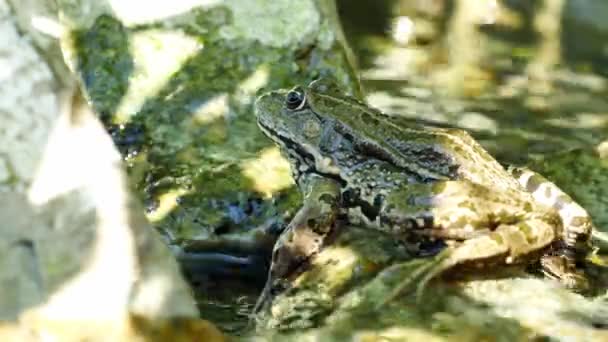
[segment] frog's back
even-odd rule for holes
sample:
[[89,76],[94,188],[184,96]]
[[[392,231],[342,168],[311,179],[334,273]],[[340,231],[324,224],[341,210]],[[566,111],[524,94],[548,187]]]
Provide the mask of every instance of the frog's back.
[[466,132],[460,129],[452,128],[427,127],[418,125],[404,125],[404,120],[395,119],[352,98],[345,97],[339,98],[322,94],[316,94],[313,105],[321,113],[333,113],[325,118],[342,134],[351,138],[358,152],[368,157],[386,161],[417,175],[424,181],[466,179],[481,184],[494,187],[506,187],[518,186],[516,182],[488,152]]
[[466,179],[475,183],[487,186],[487,187],[505,189],[521,189],[519,184],[505,169],[497,160],[493,157],[467,132],[461,129],[453,128],[448,129],[440,128],[427,128],[437,136],[437,144],[441,145],[445,152],[452,156],[454,163],[458,165],[458,169],[457,173],[459,179]]
[[509,189],[519,188],[519,184],[507,172],[469,133],[463,130],[455,128],[444,128],[432,127],[414,128],[398,126],[391,119],[384,119],[392,125],[384,125],[385,129],[371,132],[369,137],[382,144],[389,146],[391,150],[396,151],[402,160],[413,162],[419,167],[426,170],[431,170],[439,175],[451,180],[465,179],[478,184],[493,188]]

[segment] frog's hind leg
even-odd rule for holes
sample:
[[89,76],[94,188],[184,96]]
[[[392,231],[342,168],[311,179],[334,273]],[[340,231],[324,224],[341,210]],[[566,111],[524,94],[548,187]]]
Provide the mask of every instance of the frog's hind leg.
[[479,269],[488,268],[493,265],[500,264],[525,264],[530,258],[530,251],[544,251],[550,246],[555,237],[555,229],[542,218],[531,218],[518,224],[508,225],[501,225],[489,234],[466,240],[457,246],[447,248],[435,257],[434,260],[419,267],[393,289],[388,296],[383,299],[377,307],[378,309],[393,300],[405,290],[415,286],[416,290],[416,300],[421,301],[423,297],[423,292],[429,281],[447,271],[458,266],[466,268]]
[[568,195],[554,184],[542,176],[528,169],[511,167],[509,171],[527,191],[531,193],[536,201],[557,210],[562,222],[563,228],[561,239],[561,245],[541,259],[541,267],[545,275],[550,278],[557,279],[567,287],[573,289],[583,289],[587,287],[586,282],[576,269],[576,263],[582,261],[591,250],[590,239],[593,228],[593,223],[588,213]]
[[570,196],[565,193],[556,185],[537,173],[528,169],[519,167],[512,167],[508,170],[528,192],[530,192],[536,201],[557,210],[563,224],[564,229],[563,234],[563,242],[568,250],[567,253],[573,253],[584,257],[590,250],[589,242],[593,226],[592,220],[586,210],[574,201]]

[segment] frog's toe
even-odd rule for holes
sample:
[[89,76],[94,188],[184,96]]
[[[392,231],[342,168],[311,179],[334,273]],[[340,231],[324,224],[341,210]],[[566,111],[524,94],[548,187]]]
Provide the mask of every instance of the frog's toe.
[[542,257],[540,261],[542,272],[546,278],[557,280],[566,288],[576,292],[585,292],[589,290],[590,286],[588,279],[581,271],[576,269],[574,264],[570,258],[562,255],[547,255]]
[[402,280],[391,290],[387,296],[382,299],[376,307],[376,309],[380,309],[403,293],[415,289],[415,298],[417,303],[421,302],[424,296],[424,292],[429,281],[434,278],[445,270],[445,261],[449,259],[449,251],[445,250],[434,257],[430,260],[426,259],[421,259],[405,264],[399,264],[393,266],[386,271],[390,271],[393,268],[401,268],[405,266],[409,267],[414,267],[414,269],[407,277]]
[[429,282],[436,277],[448,269],[452,266],[451,257],[452,250],[446,249],[434,257],[432,262],[430,262],[429,268],[424,271],[422,279],[419,282],[416,288],[416,300],[417,304],[421,304],[424,297],[424,292]]

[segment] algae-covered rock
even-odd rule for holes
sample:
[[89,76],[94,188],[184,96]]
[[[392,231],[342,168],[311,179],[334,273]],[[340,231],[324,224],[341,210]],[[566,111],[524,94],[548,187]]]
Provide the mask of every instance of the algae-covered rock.
[[293,287],[275,298],[271,307],[267,312],[262,312],[258,319],[258,326],[279,331],[316,327],[323,324],[327,316],[335,310],[344,294],[352,288],[360,286],[371,279],[380,270],[396,260],[408,258],[402,247],[389,236],[372,230],[354,227],[344,227],[339,234],[337,240],[328,245],[321,253],[312,260],[308,269],[291,281]]
[[389,238],[379,233],[349,226],[332,245],[327,247],[312,261],[310,269],[292,281],[293,287],[276,297],[270,309],[259,320],[260,333],[269,334],[278,340],[285,338],[320,338],[326,340],[338,340],[368,338],[372,341],[388,338],[400,339],[461,340],[474,341],[487,339],[505,341],[545,338],[582,341],[607,339],[608,334],[603,328],[608,322],[608,315],[603,297],[587,298],[567,290],[552,282],[524,272],[520,269],[499,269],[471,275],[462,280],[440,279],[428,285],[421,296],[406,290],[387,303],[383,303],[396,287],[424,263],[431,260],[411,259]]
[[[288,165],[275,148],[259,131],[253,115],[252,105],[259,90],[290,87],[308,82],[322,75],[333,75],[341,85],[355,94],[360,94],[359,84],[352,68],[350,51],[345,46],[333,1],[268,1],[227,0],[191,2],[135,1],[124,4],[114,1],[58,1],[61,22],[73,33],[62,40],[63,53],[72,70],[79,75],[87,97],[121,152],[127,167],[130,183],[144,204],[147,217],[176,248],[178,258],[189,275],[203,274],[200,283],[206,294],[210,286],[229,275],[262,282],[273,239],[298,206],[301,194],[294,190]],[[257,287],[250,285],[254,297]]]
[[[288,214],[297,202],[298,195],[292,192],[288,166],[259,131],[253,117],[252,104],[259,89],[288,87],[307,82],[321,75],[331,74],[347,89],[359,94],[359,87],[348,59],[349,52],[344,46],[332,1],[232,1],[204,2],[186,7],[177,4],[170,10],[160,2],[140,4],[145,9],[138,15],[115,3],[87,7],[83,1],[75,9],[73,4],[59,3],[63,20],[76,34],[62,46],[73,68],[80,74],[90,100],[111,133],[129,167],[130,179],[147,205],[148,218],[175,240],[212,237],[258,226],[271,218]],[[291,200],[274,205],[268,196],[281,191]]]

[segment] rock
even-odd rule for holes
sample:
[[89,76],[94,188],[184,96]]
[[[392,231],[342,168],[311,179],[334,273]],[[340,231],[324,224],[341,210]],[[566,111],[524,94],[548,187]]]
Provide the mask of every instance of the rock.
[[58,321],[41,319],[35,316],[26,315],[21,320],[20,325],[7,323],[0,323],[0,339],[11,341],[38,341],[50,338],[56,338],[62,341],[156,341],[191,341],[196,340],[214,342],[222,342],[227,340],[211,323],[195,318],[152,319],[130,314],[125,320],[101,321],[65,320]]
[[[537,278],[518,269],[506,269],[458,280],[437,280],[428,285],[420,299],[413,293],[405,291],[385,305],[378,306],[395,287],[425,261],[408,260],[408,256],[394,257],[399,254],[395,244],[381,234],[348,226],[333,245],[323,250],[312,262],[312,268],[292,281],[293,287],[276,298],[268,312],[261,316],[259,333],[274,336],[278,339],[305,338],[327,340],[368,337],[372,342],[390,336],[396,339],[463,340],[482,340],[500,337],[509,340],[527,340],[539,338],[580,341],[608,339],[608,333],[602,327],[608,323],[608,313],[605,309],[605,295],[590,299],[571,292],[548,280]],[[376,233],[378,240],[370,238]]]
[[[228,233],[246,232],[277,216],[288,215],[299,197],[293,190],[286,164],[266,171],[266,178],[256,177],[259,172],[253,169],[269,156],[279,155],[257,128],[251,107],[258,89],[288,87],[307,82],[323,74],[334,74],[340,83],[355,93],[361,92],[348,59],[350,53],[344,43],[333,2],[308,0],[295,3],[287,1],[230,1],[177,2],[169,6],[164,1],[132,2],[127,6],[114,1],[80,1],[78,6],[66,3],[58,4],[63,24],[76,32],[72,39],[65,39],[62,48],[71,66],[82,78],[88,98],[113,137],[127,163],[130,179],[148,210],[148,218],[175,240],[202,239]],[[290,201],[277,204],[268,198],[270,194],[283,193]],[[271,176],[277,181],[275,186],[268,188],[266,179]]]
[[[266,88],[283,88],[307,83],[321,75],[334,75],[340,84],[356,95],[361,92],[339,24],[333,1],[273,1],[265,0],[247,1],[228,0],[222,1],[178,2],[171,4],[161,1],[137,1],[124,4],[114,1],[92,1],[60,2],[58,6],[62,24],[75,34],[62,39],[62,49],[71,68],[82,80],[86,96],[118,147],[127,166],[129,180],[146,210],[147,217],[177,250],[197,240],[225,241],[226,248],[233,241],[262,241],[257,248],[238,251],[194,250],[179,258],[188,274],[209,269],[216,272],[201,275],[203,285],[225,283],[217,274],[244,274],[248,280],[253,272],[265,273],[265,263],[257,260],[270,254],[268,239],[250,239],[251,232],[273,220],[280,229],[300,203],[300,194],[294,190],[289,169],[276,148],[260,131],[255,121],[252,108],[257,91]],[[248,299],[254,302],[258,283],[253,283]],[[215,260],[207,267],[200,267],[200,260]],[[220,252],[220,258],[204,258]],[[257,250],[251,258],[246,254],[251,250]],[[205,298],[210,291],[202,291]]]
[[[144,218],[142,207],[130,193],[120,155],[103,127],[74,85],[69,74],[57,76],[69,82],[57,81],[48,65],[61,62],[45,60],[58,54],[40,56],[25,36],[19,36],[5,1],[0,1],[2,37],[6,40],[2,57],[4,86],[0,104],[2,140],[0,151],[7,175],[1,185],[0,214],[3,224],[0,233],[0,283],[4,291],[0,301],[0,318],[17,322],[1,325],[0,332],[1,340],[35,340],[52,337],[62,340],[103,340],[131,331],[131,336],[147,336],[154,329],[178,336],[188,331],[189,339],[207,332],[212,340],[222,340],[221,334],[209,323],[199,320],[194,300],[168,248]],[[172,319],[182,317],[185,331],[174,331]]]
[[[355,95],[361,92],[351,67],[333,2],[308,0],[294,4],[288,1],[224,1],[165,3],[161,1],[121,3],[114,1],[57,2],[58,17],[50,3],[32,1],[27,9],[15,5],[22,31],[42,36],[34,40],[49,66],[58,61],[46,36],[39,35],[38,28],[60,40],[64,60],[80,80],[87,100],[123,155],[115,154],[91,113],[58,119],[57,98],[53,106],[38,106],[49,118],[39,144],[26,144],[39,154],[53,121],[60,120],[43,164],[28,198],[24,195],[14,212],[32,213],[27,220],[38,219],[57,236],[26,236],[27,240],[55,241],[47,245],[19,244],[15,264],[32,265],[33,275],[25,274],[19,283],[45,284],[28,290],[27,299],[41,297],[28,306],[38,322],[87,314],[92,321],[105,318],[124,323],[134,314],[149,318],[194,315],[193,301],[165,247],[139,214],[140,207],[125,188],[135,188],[155,226],[173,242],[228,233],[234,236],[272,220],[288,216],[299,201],[299,194],[292,190],[284,162],[276,167],[281,186],[258,183],[260,162],[278,154],[258,129],[250,109],[258,89],[285,87],[306,83],[320,75],[331,74]],[[50,80],[64,85],[65,67],[47,70]],[[101,291],[113,291],[111,301],[89,292],[93,283]],[[15,179],[10,157],[6,159],[3,180]],[[63,240],[77,241],[74,245],[67,244],[60,257],[49,258]],[[54,267],[52,275],[36,263],[42,258]],[[63,212],[63,206],[71,209],[56,222],[48,218]],[[128,181],[118,165],[124,159],[128,168]],[[108,269],[115,280],[106,287],[98,285],[105,284]],[[98,310],[85,312],[87,305]],[[83,225],[90,229],[76,232]],[[114,253],[105,254],[109,245]],[[33,165],[23,170],[35,170]]]

